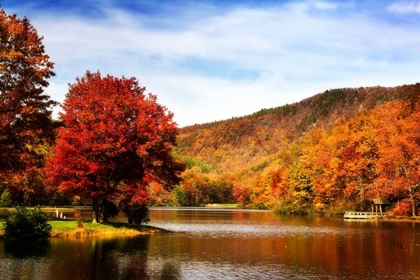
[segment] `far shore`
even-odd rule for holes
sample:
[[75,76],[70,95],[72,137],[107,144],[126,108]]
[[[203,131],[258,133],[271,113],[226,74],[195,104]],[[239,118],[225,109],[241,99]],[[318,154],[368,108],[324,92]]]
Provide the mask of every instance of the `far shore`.
[[413,222],[420,223],[420,216],[414,216],[416,217],[410,216],[411,217],[403,216],[386,216],[384,217],[379,219],[383,221],[396,222]]
[[386,216],[382,217],[377,217],[366,219],[346,219],[349,221],[371,221],[390,222],[405,222],[420,223],[420,216],[412,217],[411,215],[410,217],[406,216]]

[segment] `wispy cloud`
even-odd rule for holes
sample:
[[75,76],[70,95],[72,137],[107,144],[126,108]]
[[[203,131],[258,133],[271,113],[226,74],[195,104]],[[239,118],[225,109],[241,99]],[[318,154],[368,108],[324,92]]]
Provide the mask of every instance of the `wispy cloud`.
[[43,36],[47,51],[56,65],[57,76],[52,79],[48,91],[58,102],[64,99],[66,85],[89,70],[120,76],[136,76],[148,90],[158,95],[158,100],[175,113],[175,119],[181,126],[229,118],[252,113],[261,109],[293,103],[330,88],[379,85],[390,86],[418,81],[418,67],[420,60],[420,26],[403,22],[397,25],[387,19],[386,15],[392,5],[375,6],[374,13],[364,7],[359,7],[357,2],[297,1],[260,5],[256,2],[239,5],[220,5],[215,2],[179,2],[173,5],[159,6],[150,2],[146,9],[126,9],[109,0],[107,5],[95,5],[95,15],[79,13],[58,13],[45,10],[28,14],[29,19]]
[[393,3],[387,7],[387,10],[394,13],[401,14],[420,14],[420,2],[418,1],[399,1],[394,3]]

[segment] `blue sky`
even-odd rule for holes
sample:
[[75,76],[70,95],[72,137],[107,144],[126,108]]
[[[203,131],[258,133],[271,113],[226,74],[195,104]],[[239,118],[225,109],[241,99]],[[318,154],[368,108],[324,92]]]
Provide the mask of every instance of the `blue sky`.
[[2,2],[2,8],[8,13],[28,18],[44,39],[45,50],[55,64],[56,77],[50,78],[50,85],[45,91],[55,100],[63,102],[69,84],[88,70],[116,76],[136,77],[141,85],[158,96],[158,101],[175,114],[174,120],[181,126],[214,121],[250,114],[264,108],[270,108],[301,101],[306,98],[333,88],[368,86],[394,86],[420,82],[420,1],[379,1],[346,0],[336,1],[215,1],[196,1],[188,0],[168,1],[68,0],[6,1]]

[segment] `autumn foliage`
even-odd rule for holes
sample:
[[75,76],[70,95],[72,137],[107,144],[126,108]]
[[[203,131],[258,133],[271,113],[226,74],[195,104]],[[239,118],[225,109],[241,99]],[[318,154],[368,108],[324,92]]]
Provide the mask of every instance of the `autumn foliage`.
[[27,18],[20,19],[15,16],[7,15],[4,10],[0,10],[0,188],[1,192],[9,191],[16,203],[23,203],[27,204],[45,202],[42,198],[45,194],[42,169],[47,151],[54,137],[53,124],[51,118],[51,108],[56,104],[48,95],[44,94],[44,90],[48,85],[47,79],[54,75],[52,70],[53,64],[44,50],[42,39]]
[[57,187],[59,191],[83,198],[92,203],[96,221],[102,221],[106,220],[106,204],[111,201],[118,203],[120,207],[141,206],[147,205],[149,199],[146,187],[152,183],[159,184],[169,190],[180,181],[180,172],[184,170],[184,165],[173,158],[171,152],[175,143],[178,129],[172,119],[172,114],[167,112],[166,108],[157,103],[156,96],[144,94],[145,88],[140,87],[136,79],[117,78],[109,75],[102,77],[99,72],[95,73],[88,72],[81,78],[77,78],[75,83],[71,85],[63,106],[64,112],[61,116],[65,126],[59,129],[54,154],[47,163],[46,171],[51,185]]
[[[298,103],[270,109],[265,109],[251,115],[224,121],[182,128],[179,137],[177,151],[192,162],[201,164],[190,168],[202,168],[201,174],[216,180],[226,180],[233,183],[232,194],[240,205],[247,207],[270,208],[285,212],[310,213],[341,213],[346,210],[370,210],[370,200],[377,198],[385,199],[391,202],[390,213],[409,215],[418,215],[420,207],[420,111],[420,84],[391,88],[378,87],[351,89],[338,89],[327,91]],[[197,172],[194,176],[198,179],[201,175]]]
[[209,203],[238,203],[241,207],[268,208],[289,213],[341,213],[346,210],[368,210],[372,199],[388,200],[391,204],[386,211],[396,215],[419,215],[420,207],[420,84],[408,85],[390,88],[380,87],[331,89],[297,103],[259,111],[251,115],[178,129],[167,109],[159,104],[155,95],[146,95],[136,79],[119,78],[88,72],[71,85],[62,108],[61,121],[51,121],[51,109],[56,103],[43,93],[53,72],[53,64],[45,53],[42,39],[28,20],[8,15],[1,9],[0,14],[0,204],[38,204],[79,202],[93,205],[95,221],[105,221],[113,208],[117,206],[129,215],[131,220],[139,220],[149,204],[202,205]]

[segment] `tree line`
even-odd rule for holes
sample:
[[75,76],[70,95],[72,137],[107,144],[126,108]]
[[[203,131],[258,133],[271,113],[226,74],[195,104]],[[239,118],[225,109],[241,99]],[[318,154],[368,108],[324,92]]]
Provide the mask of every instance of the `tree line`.
[[[389,209],[395,215],[418,215],[420,204],[419,149],[420,141],[419,104],[420,84],[395,87],[349,88],[330,90],[297,103],[260,111],[254,114],[222,122],[187,127],[181,129],[176,150],[180,154],[212,168],[203,171],[198,165],[189,168],[182,175],[184,179],[178,188],[184,192],[183,197],[192,198],[197,193],[196,186],[212,187],[213,193],[222,194],[226,185],[232,189],[232,199],[244,207],[271,209],[291,213],[340,213],[351,210],[370,210],[370,200],[379,198],[391,202]],[[186,200],[186,204],[205,201],[204,197]]]

